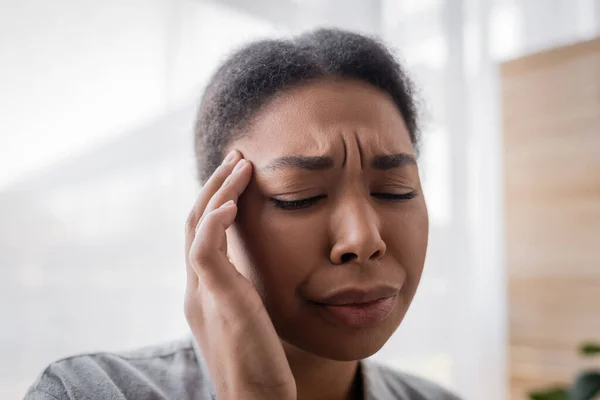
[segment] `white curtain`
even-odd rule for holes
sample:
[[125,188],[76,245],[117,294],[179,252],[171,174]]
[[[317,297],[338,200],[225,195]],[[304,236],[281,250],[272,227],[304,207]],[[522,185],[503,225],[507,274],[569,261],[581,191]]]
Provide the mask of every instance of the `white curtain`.
[[196,194],[191,143],[195,102],[209,74],[229,50],[253,38],[284,34],[327,24],[379,35],[396,48],[420,86],[425,107],[425,143],[421,164],[431,215],[431,242],[423,282],[405,322],[376,358],[447,385],[469,399],[506,400],[506,322],[503,253],[501,137],[497,61],[534,51],[591,37],[599,32],[599,0],[469,0],[291,1],[112,0],[101,2],[86,0],[25,0],[8,5],[0,15],[0,107],[0,294],[0,398],[18,398],[48,361],[78,352],[127,349],[177,337],[187,332],[181,306],[184,283],[182,250],[183,222]]

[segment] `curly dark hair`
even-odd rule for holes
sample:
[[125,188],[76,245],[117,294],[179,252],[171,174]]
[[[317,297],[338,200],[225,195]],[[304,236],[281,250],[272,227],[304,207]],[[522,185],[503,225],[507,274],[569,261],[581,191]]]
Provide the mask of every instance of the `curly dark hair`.
[[418,148],[419,134],[417,123],[418,115],[413,84],[400,64],[386,47],[376,39],[352,32],[336,29],[318,29],[290,39],[264,40],[249,44],[232,54],[218,69],[209,82],[200,103],[195,128],[195,153],[198,178],[203,185],[223,160],[225,148],[235,139],[241,136],[253,116],[278,93],[287,89],[319,79],[340,78],[364,81],[380,89],[391,97],[404,119],[414,146]]

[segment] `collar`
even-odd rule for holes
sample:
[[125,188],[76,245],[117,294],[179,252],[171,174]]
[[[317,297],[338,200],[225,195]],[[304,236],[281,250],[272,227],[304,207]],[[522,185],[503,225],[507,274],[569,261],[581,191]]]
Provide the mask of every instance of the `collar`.
[[[363,385],[363,396],[364,400],[384,400],[394,398],[394,394],[389,389],[382,377],[379,364],[369,359],[364,359],[359,362],[359,369],[361,374]],[[216,393],[209,372],[206,362],[198,345],[195,339],[190,334],[190,338],[199,367],[202,393],[205,398],[216,399]]]
[[363,394],[364,400],[383,400],[396,398],[396,395],[390,391],[389,387],[385,382],[382,376],[381,370],[381,366],[371,359],[365,359],[360,361],[360,365],[363,382]]

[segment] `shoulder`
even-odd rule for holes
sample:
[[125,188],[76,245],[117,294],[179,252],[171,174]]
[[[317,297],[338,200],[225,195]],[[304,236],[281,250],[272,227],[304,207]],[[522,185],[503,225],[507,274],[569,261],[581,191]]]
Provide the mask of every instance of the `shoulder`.
[[[191,338],[121,353],[108,353],[104,352],[83,354],[61,359],[50,364],[30,387],[25,397],[26,400],[43,399],[73,399],[77,398],[96,399],[112,398],[117,399],[167,398],[196,399],[210,398],[210,390],[209,379],[203,367],[198,361]],[[205,392],[209,397],[201,396]]]
[[363,372],[366,382],[367,398],[372,398],[373,400],[386,399],[415,400],[460,400],[456,395],[436,384],[425,379],[406,373],[372,360],[364,360],[363,363],[364,372]]

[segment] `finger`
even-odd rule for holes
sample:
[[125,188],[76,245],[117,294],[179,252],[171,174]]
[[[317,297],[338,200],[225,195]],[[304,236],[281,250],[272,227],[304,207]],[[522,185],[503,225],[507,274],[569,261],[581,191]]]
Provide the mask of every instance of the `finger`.
[[[202,224],[202,220],[230,200],[236,201],[247,186],[251,177],[251,164],[246,160],[241,159],[236,165],[230,175],[226,178],[221,186],[212,197],[204,209],[204,213],[197,225],[196,229],[198,230]],[[195,274],[188,267],[188,283],[197,285]],[[189,256],[191,244],[195,238],[188,234],[190,245],[185,248]],[[226,229],[232,224],[230,222]]]
[[227,155],[220,166],[216,169],[208,180],[203,186],[197,199],[190,212],[186,221],[186,233],[193,234],[201,217],[203,214],[207,204],[214,194],[222,185],[225,180],[231,173],[233,169],[241,157],[240,153],[234,150]]
[[205,210],[206,206],[214,194],[222,185],[225,180],[231,173],[236,164],[241,157],[240,153],[234,150],[227,155],[220,166],[215,170],[211,176],[203,186],[186,220],[185,227],[185,258],[188,281],[188,283],[194,283],[197,279],[196,275],[189,267],[188,255],[193,241],[198,223]]
[[238,273],[234,266],[230,263],[227,257],[227,248],[226,229],[230,227],[234,220],[237,213],[237,207],[234,201],[231,200],[218,208],[205,215],[199,225],[197,231],[190,248],[190,252],[188,256],[190,263],[192,269],[202,281],[214,287],[225,285],[227,288]]
[[227,202],[231,200],[236,202],[247,186],[250,180],[251,176],[252,167],[250,162],[244,159],[240,159],[237,163],[230,176],[228,176],[221,186],[209,201],[204,211],[204,215],[207,215],[211,212]]

